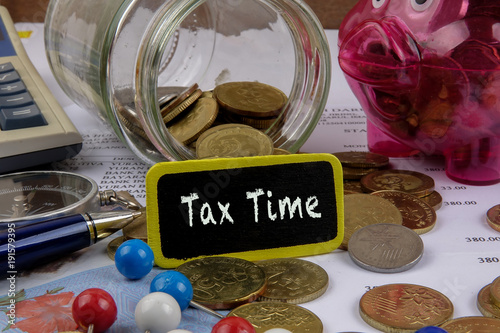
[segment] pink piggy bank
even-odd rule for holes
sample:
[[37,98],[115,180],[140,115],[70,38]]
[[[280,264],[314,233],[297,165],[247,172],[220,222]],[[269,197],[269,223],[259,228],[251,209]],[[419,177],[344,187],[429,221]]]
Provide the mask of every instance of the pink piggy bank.
[[344,19],[339,32],[339,62],[350,86],[368,116],[368,143],[370,150],[390,156],[407,156],[419,151],[428,155],[444,155],[447,175],[452,179],[467,184],[485,185],[500,182],[500,0],[360,0]]

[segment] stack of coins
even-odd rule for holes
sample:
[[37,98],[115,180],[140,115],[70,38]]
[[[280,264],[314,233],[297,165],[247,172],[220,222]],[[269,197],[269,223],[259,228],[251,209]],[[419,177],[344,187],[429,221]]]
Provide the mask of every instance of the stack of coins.
[[[386,168],[389,164],[389,158],[383,155],[369,152],[338,152],[332,154],[339,159],[342,166],[344,180],[351,181],[360,180],[364,176],[374,171]],[[355,192],[361,192],[360,190]]]
[[328,284],[328,277],[326,272],[316,264],[300,259],[280,259],[266,260],[254,263],[241,259],[226,257],[206,257],[187,262],[179,266],[176,270],[184,274],[190,281],[193,287],[193,301],[212,309],[219,309],[230,310],[228,316],[242,317],[252,323],[257,333],[263,333],[274,328],[280,328],[295,332],[301,331],[315,333],[323,333],[323,325],[320,319],[310,311],[293,303],[298,303],[310,301],[320,296],[326,291]]
[[496,318],[500,318],[500,275],[491,283],[482,288],[478,294],[477,299],[477,306],[480,311],[485,317]]
[[[283,111],[288,100],[285,94],[277,88],[258,82],[229,82],[218,86],[212,91],[201,92],[197,84],[190,87],[175,98],[161,105],[161,114],[168,130],[173,137],[183,144],[195,149],[197,158],[234,157],[270,155],[274,153],[274,145],[272,139],[262,131],[276,124],[284,119]],[[284,151],[280,150],[276,152],[283,155]]]

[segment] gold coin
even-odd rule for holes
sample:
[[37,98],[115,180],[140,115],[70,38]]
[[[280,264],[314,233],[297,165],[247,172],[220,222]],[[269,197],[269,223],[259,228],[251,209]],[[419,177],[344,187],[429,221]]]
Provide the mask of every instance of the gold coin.
[[439,210],[441,208],[443,200],[441,195],[436,191],[434,191],[427,195],[419,198],[421,199],[431,206],[435,211]]
[[344,191],[349,191],[353,192],[362,193],[363,191],[361,185],[362,184],[358,181],[352,180],[344,180]]
[[495,305],[500,307],[500,276],[499,276],[492,282],[491,287],[491,296],[492,300]]
[[184,144],[187,145],[193,142],[206,130],[211,126],[217,117],[219,107],[216,101],[211,98],[199,98],[191,108],[178,120],[172,123],[168,128],[172,136]]
[[230,114],[226,114],[225,118],[227,122],[234,123],[239,123],[251,126],[252,127],[259,129],[266,129],[272,126],[278,119],[278,117],[267,117],[263,118],[253,117],[247,117],[236,115]]
[[493,318],[474,316],[468,317],[462,317],[450,320],[439,326],[444,329],[449,333],[496,333],[500,332],[500,319]]
[[231,309],[241,305],[254,301],[264,292],[267,282],[265,273],[262,268],[251,262],[242,259],[226,257],[208,257],[197,259],[184,263],[176,269],[190,279],[193,287],[193,300],[212,309]]
[[387,166],[389,163],[389,158],[383,155],[369,152],[338,152],[332,154],[337,157],[343,166],[354,168],[381,168]]
[[376,168],[356,168],[344,166],[342,167],[343,173],[343,178],[347,180],[358,180],[362,178],[364,176],[370,173],[379,170]]
[[259,301],[274,301],[298,304],[311,301],[319,297],[325,293],[328,287],[328,275],[324,269],[318,265],[305,260],[293,258],[283,258],[281,259],[274,259],[261,261],[256,263],[265,271],[267,278],[267,287],[264,293],[259,297]]
[[202,95],[202,92],[199,88],[194,91],[186,96],[186,94],[182,94],[173,101],[161,109],[161,113],[163,118],[164,123],[167,124],[183,112],[190,106]]
[[280,148],[274,148],[273,155],[288,155],[292,154],[292,153],[284,149]]
[[500,204],[489,209],[487,213],[487,221],[490,227],[494,229],[495,230],[500,232]]
[[129,224],[122,229],[123,234],[126,240],[135,239],[140,239],[147,243],[147,214],[145,208],[141,208],[142,213],[139,217],[135,219]]
[[364,321],[373,327],[383,332],[398,333],[412,333],[421,328],[427,326],[438,326],[451,318],[453,313],[453,305],[449,299],[441,293],[430,288],[418,285],[408,284],[390,284],[373,288],[362,296],[359,304],[360,308],[360,314]]
[[211,128],[203,133],[199,138],[196,146],[197,152],[197,157],[201,159],[215,157],[237,157],[252,156],[273,155],[273,142],[267,135],[258,130],[246,125],[236,124],[227,124],[221,125]]
[[402,225],[413,230],[420,235],[430,231],[434,228],[437,218],[435,210],[429,205],[418,197],[404,192],[386,190],[373,192],[370,194],[383,198],[389,201],[398,208],[402,215],[403,220]]
[[263,333],[274,328],[280,328],[288,330],[292,332],[309,333],[323,333],[323,325],[320,319],[312,312],[302,307],[293,304],[277,302],[255,302],[238,307],[229,313],[228,317],[232,316],[246,319],[254,326],[256,333]]
[[479,291],[477,298],[477,306],[479,310],[485,317],[496,318],[500,318],[500,308],[492,301],[491,292],[491,284],[488,284]]
[[286,95],[278,89],[269,85],[257,82],[230,82],[217,86],[214,90],[214,97],[224,110],[238,115],[252,117],[274,117],[279,115],[287,100]]
[[361,180],[361,184],[365,192],[371,192],[383,190],[394,190],[409,193],[420,197],[428,195],[434,190],[435,183],[432,178],[424,174],[418,172],[405,170],[380,170],[371,173],[365,176]]
[[347,250],[349,240],[353,233],[364,226],[381,223],[402,224],[402,215],[397,207],[387,200],[379,197],[360,193],[358,194],[351,194],[344,197],[344,238],[340,247],[342,249]]
[[107,250],[108,257],[113,260],[117,250],[121,244],[123,244],[126,240],[126,238],[122,236],[121,236],[112,240],[108,243]]

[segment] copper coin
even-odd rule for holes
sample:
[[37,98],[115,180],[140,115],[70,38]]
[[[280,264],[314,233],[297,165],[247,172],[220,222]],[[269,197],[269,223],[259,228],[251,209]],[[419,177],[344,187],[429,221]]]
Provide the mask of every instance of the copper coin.
[[500,308],[493,301],[491,295],[491,284],[488,284],[479,291],[477,298],[477,306],[480,312],[486,317],[496,318],[500,318]]
[[500,204],[489,209],[487,213],[487,221],[490,227],[494,229],[495,230],[500,232]]
[[370,173],[379,170],[376,168],[356,168],[344,166],[342,167],[343,173],[343,178],[347,180],[358,180],[362,178],[364,176],[369,174]]
[[440,209],[442,205],[443,199],[439,192],[435,191],[433,191],[428,195],[421,197],[420,198],[428,204],[436,211]]
[[409,284],[390,284],[373,288],[362,296],[359,304],[361,317],[371,326],[383,332],[398,333],[412,333],[421,328],[427,326],[436,326],[440,325],[451,318],[453,313],[453,305],[449,299],[440,292],[424,286]]
[[418,234],[423,234],[433,229],[436,223],[437,217],[435,210],[429,205],[418,197],[404,192],[384,190],[371,193],[371,195],[375,195],[383,198],[389,201],[399,209],[402,215],[403,221],[403,226],[404,226],[413,230]]
[[462,317],[450,320],[439,326],[444,329],[449,333],[496,333],[500,332],[500,319],[494,318],[483,317],[473,316],[468,317]]
[[381,170],[370,173],[361,179],[361,184],[365,192],[371,192],[383,190],[391,190],[400,191],[415,195],[420,197],[428,195],[434,191],[435,184],[432,178],[419,172],[404,170]]
[[492,282],[491,287],[491,296],[492,300],[495,305],[500,307],[500,276],[499,276]]
[[343,166],[355,168],[379,168],[387,166],[389,163],[389,158],[383,155],[369,152],[338,152],[332,154],[337,157]]
[[347,191],[355,192],[359,193],[363,193],[362,187],[360,182],[355,180],[344,180],[344,190]]

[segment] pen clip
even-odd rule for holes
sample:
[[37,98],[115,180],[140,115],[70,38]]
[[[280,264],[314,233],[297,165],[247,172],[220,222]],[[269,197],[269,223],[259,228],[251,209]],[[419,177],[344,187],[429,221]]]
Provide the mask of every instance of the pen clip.
[[99,192],[100,203],[102,207],[103,206],[112,205],[117,204],[131,210],[138,210],[142,207],[141,206],[129,200],[124,197],[119,195],[113,190],[105,190]]

